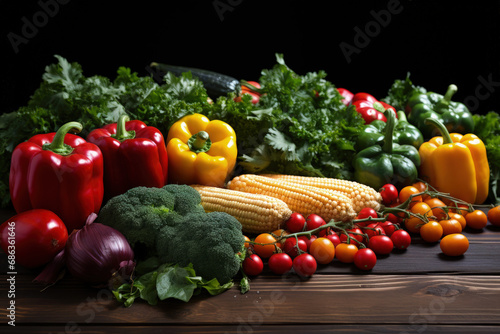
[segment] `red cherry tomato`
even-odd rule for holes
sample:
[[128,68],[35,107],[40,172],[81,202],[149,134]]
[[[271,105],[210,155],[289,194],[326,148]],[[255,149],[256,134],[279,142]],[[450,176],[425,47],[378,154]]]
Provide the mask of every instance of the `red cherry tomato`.
[[307,244],[304,239],[297,239],[294,237],[290,237],[286,239],[286,240],[283,244],[283,248],[282,248],[284,252],[293,258],[300,254],[298,249],[299,249],[304,252],[307,252],[308,248],[307,249]]
[[369,248],[362,248],[358,250],[354,256],[354,263],[357,268],[367,271],[372,269],[375,265],[377,261],[377,258],[375,252]]
[[293,259],[293,268],[296,274],[303,277],[309,277],[313,275],[316,271],[317,269],[317,263],[315,259],[311,254],[306,253],[298,255],[296,258]]
[[324,236],[327,238],[333,243],[335,247],[341,243],[339,235],[335,233]]
[[363,229],[364,231],[368,236],[370,238],[376,235],[385,235],[385,231],[380,225],[380,223],[372,223],[368,225]]
[[386,221],[379,224],[384,230],[385,234],[390,237],[396,229],[396,225],[392,222],[390,221]]
[[[364,207],[366,208],[361,209],[358,214],[356,218],[358,220],[365,219],[369,217],[376,218],[378,218],[378,214],[375,209],[368,207]],[[363,222],[357,222],[355,223],[359,226],[365,226],[371,223],[370,221],[365,221]]]
[[411,237],[409,233],[402,229],[401,229],[394,231],[390,238],[393,242],[395,248],[398,249],[403,250],[407,248],[411,243]]
[[392,242],[391,238],[385,235],[377,235],[369,239],[368,248],[372,249],[377,255],[386,255],[391,253],[394,247],[393,240]]
[[307,216],[306,221],[306,230],[309,231],[313,230],[321,226],[326,224],[325,220],[323,218],[316,214],[311,214]]
[[397,188],[392,184],[386,184],[381,187],[379,191],[382,198],[382,201],[384,205],[389,205],[393,203],[398,200],[399,196]]
[[304,230],[305,229],[306,221],[305,217],[299,213],[293,212],[290,217],[285,223],[286,228],[288,232],[293,233],[300,232]]
[[65,246],[68,236],[67,228],[61,219],[54,212],[44,209],[32,209],[18,214],[5,221],[0,227],[0,243],[3,251],[9,256],[15,257],[15,263],[28,268],[35,268],[46,264],[52,260]]
[[[364,240],[363,231],[359,228],[351,228],[353,229],[348,229],[345,231],[349,234],[350,238],[350,242],[348,243],[357,245],[359,244],[356,240],[360,241],[358,242],[363,242]],[[343,243],[347,243],[347,239],[348,239],[347,235],[345,233],[341,233],[340,237],[340,241]]]
[[268,263],[269,269],[274,273],[280,275],[284,274],[290,271],[292,267],[292,263],[293,263],[291,258],[288,254],[284,253],[275,253],[269,258]]
[[250,276],[255,276],[259,275],[262,271],[264,266],[262,260],[259,256],[255,254],[251,254],[250,256],[246,257],[242,264],[242,266],[244,273]]
[[311,243],[319,237],[315,235],[311,235],[311,237],[309,238],[306,236],[300,236],[297,238],[304,240],[307,246],[307,251],[309,251]]

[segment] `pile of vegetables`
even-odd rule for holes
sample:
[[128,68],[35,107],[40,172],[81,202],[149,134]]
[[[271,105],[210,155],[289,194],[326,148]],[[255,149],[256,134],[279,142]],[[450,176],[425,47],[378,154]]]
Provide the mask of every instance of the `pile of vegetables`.
[[[171,297],[185,301],[204,291],[214,296],[232,287],[238,276],[242,293],[248,291],[250,278],[261,273],[266,262],[273,273],[311,277],[318,267],[336,260],[354,264],[360,271],[372,270],[379,256],[408,248],[414,235],[439,245],[444,255],[459,256],[468,250],[468,241],[462,233],[463,228],[482,229],[488,223],[500,225],[500,210],[497,184],[500,177],[500,118],[496,112],[473,116],[464,105],[451,99],[458,87],[451,85],[443,96],[414,85],[409,78],[395,81],[384,99],[334,86],[322,71],[301,76],[289,68],[278,53],[275,67],[263,71],[258,81],[241,81],[206,71],[152,63],[157,75],[141,77],[121,66],[114,81],[102,76],[85,77],[80,66],[56,55],[58,63],[47,66],[42,82],[25,107],[0,116],[0,192],[3,208],[12,206],[17,214],[0,226],[1,246],[8,254],[9,238],[16,234],[19,265],[42,270],[36,281],[47,284],[57,282],[64,270],[89,284],[108,286],[120,302],[129,307],[138,297],[152,305]],[[478,208],[484,203],[491,205],[487,215]]]

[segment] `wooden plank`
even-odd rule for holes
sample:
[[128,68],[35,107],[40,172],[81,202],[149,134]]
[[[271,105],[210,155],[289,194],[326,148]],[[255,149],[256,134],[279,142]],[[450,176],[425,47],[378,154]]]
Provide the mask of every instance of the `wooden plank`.
[[198,334],[219,333],[233,334],[250,333],[254,334],[265,333],[329,333],[333,332],[338,333],[355,333],[362,334],[366,333],[401,334],[426,332],[426,334],[431,333],[448,333],[452,334],[459,333],[475,333],[479,334],[486,333],[499,333],[500,327],[496,326],[458,325],[427,325],[421,332],[416,331],[422,328],[416,328],[409,325],[382,325],[378,324],[360,325],[318,325],[314,324],[300,325],[266,325],[256,326],[222,325],[193,326],[189,325],[164,325],[160,326],[155,324],[150,325],[146,325],[108,326],[99,325],[81,326],[67,326],[63,325],[57,326],[52,325],[48,326],[19,326],[16,328],[6,328],[2,329],[2,333],[19,333],[22,329],[27,330],[32,334],[51,334],[78,333],[82,332],[95,334],[122,333],[128,332],[137,334],[152,333],[183,333]]
[[[176,324],[207,325],[225,324],[245,326],[305,324],[379,324],[408,325],[424,327],[430,324],[449,325],[500,325],[500,276],[474,275],[322,275],[318,274],[308,280],[300,280],[295,276],[260,276],[251,282],[251,291],[243,295],[235,288],[217,296],[196,296],[188,303],[174,300],[164,301],[153,307],[139,301],[127,309],[116,302],[108,290],[90,288],[72,279],[67,279],[42,292],[24,275],[16,276],[16,320],[17,324],[64,324],[84,326],[95,324]],[[7,301],[3,294],[0,309],[0,319],[7,319]],[[0,276],[0,291],[8,291],[7,277]]]

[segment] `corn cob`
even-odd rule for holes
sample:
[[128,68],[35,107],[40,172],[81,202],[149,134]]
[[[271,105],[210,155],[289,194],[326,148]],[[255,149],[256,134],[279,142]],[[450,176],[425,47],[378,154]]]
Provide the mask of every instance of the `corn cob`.
[[351,199],[354,210],[358,213],[362,209],[365,207],[369,207],[378,211],[381,207],[381,203],[382,199],[380,193],[371,187],[357,182],[332,178],[313,177],[278,174],[264,174],[261,176],[264,176],[289,182],[303,186],[311,186],[324,189],[328,189],[338,191],[343,193]]
[[347,221],[355,218],[356,214],[353,208],[351,199],[339,192],[331,190],[325,189],[318,190],[318,188],[309,186],[297,186],[297,184],[285,181],[252,174],[244,174],[234,178],[226,185],[230,189],[275,197],[285,202],[292,211],[300,213],[305,216],[314,213],[320,216],[328,222],[332,219],[339,221]]
[[228,213],[237,219],[241,224],[243,233],[269,233],[281,228],[292,213],[286,203],[276,198],[268,196],[248,193],[222,188],[198,185],[190,185],[200,193],[201,199],[201,203],[206,212],[218,211]]

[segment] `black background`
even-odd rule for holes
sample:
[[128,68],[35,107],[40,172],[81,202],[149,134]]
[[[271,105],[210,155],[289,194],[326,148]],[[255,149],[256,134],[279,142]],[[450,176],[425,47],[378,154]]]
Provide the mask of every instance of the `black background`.
[[[383,98],[395,79],[403,79],[409,71],[413,83],[443,94],[450,83],[456,83],[459,89],[453,100],[466,102],[476,114],[499,109],[500,83],[500,1],[348,1],[261,1],[243,0],[171,1],[139,1],[129,2],[69,0],[18,1],[0,0],[1,48],[4,69],[0,76],[0,112],[10,112],[26,104],[29,97],[39,85],[46,65],[56,62],[55,53],[82,65],[86,77],[97,74],[113,78],[119,66],[129,67],[140,75],[147,75],[146,66],[152,61],[207,69],[230,75],[238,79],[257,80],[262,69],[271,68],[276,62],[275,53],[282,53],[287,65],[300,75],[324,69],[330,82],[355,92],[364,91]],[[17,52],[8,37],[23,36],[25,21],[39,25],[25,43],[19,44]],[[358,48],[348,59],[341,49],[340,44]],[[375,20],[377,15],[385,19],[383,25]],[[44,4],[51,10],[44,14]],[[358,31],[367,34],[363,40]],[[392,14],[387,10],[395,6]]]

